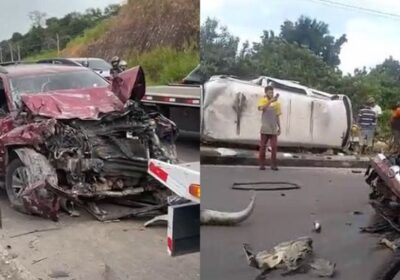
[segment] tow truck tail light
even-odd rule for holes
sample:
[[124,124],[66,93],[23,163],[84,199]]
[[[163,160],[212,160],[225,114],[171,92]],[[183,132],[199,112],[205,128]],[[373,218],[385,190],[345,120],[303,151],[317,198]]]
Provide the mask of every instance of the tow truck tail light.
[[171,237],[168,237],[167,239],[168,253],[171,255],[173,251],[173,242]]
[[149,168],[150,171],[161,180],[165,182],[167,181],[168,177],[168,173],[158,166],[152,162],[151,161]]
[[191,184],[189,187],[189,193],[195,197],[200,199],[201,195],[201,188],[199,184]]

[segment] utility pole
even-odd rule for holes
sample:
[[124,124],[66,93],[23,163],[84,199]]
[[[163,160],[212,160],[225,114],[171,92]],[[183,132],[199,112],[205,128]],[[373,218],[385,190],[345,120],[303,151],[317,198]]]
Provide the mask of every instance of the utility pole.
[[9,46],[11,58],[11,62],[14,62],[13,50],[12,45],[13,44],[9,43]]
[[22,61],[21,60],[20,50],[20,46],[21,45],[17,44],[17,50],[18,58],[18,62]]
[[59,57],[60,54],[60,40],[58,32],[56,35],[57,43],[57,53]]

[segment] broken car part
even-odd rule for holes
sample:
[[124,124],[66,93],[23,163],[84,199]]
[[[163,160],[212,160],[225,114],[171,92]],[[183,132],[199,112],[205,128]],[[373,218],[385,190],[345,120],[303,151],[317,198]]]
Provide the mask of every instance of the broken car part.
[[256,196],[254,193],[248,206],[244,210],[237,212],[224,212],[212,210],[205,209],[201,210],[200,215],[200,221],[202,225],[224,225],[228,226],[237,224],[242,222],[248,218],[252,213],[254,209],[255,205],[255,200]]
[[361,229],[366,232],[379,233],[392,233],[398,237],[392,241],[384,238],[381,242],[393,250],[394,254],[389,262],[380,267],[375,274],[373,279],[378,280],[388,280],[395,279],[396,275],[400,272],[400,252],[398,249],[398,239],[400,236],[400,222],[399,218],[400,204],[400,155],[397,153],[386,156],[380,153],[371,159],[370,165],[365,173],[366,177],[366,182],[371,186],[371,193],[369,194],[370,204],[381,219],[373,225]]
[[309,237],[302,237],[295,240],[281,243],[272,248],[271,250],[254,253],[249,244],[244,244],[243,247],[249,266],[254,267],[262,271],[261,274],[264,275],[268,274],[272,269],[279,269],[283,270],[282,274],[291,274],[298,271],[305,272],[311,270],[320,277],[333,277],[335,269],[335,264],[325,260],[324,259],[314,258],[313,253],[312,239]]
[[301,189],[301,186],[295,183],[280,181],[261,181],[259,182],[244,182],[236,183],[238,182],[233,183],[232,189],[239,190],[244,190],[263,191],[268,191],[285,190]]

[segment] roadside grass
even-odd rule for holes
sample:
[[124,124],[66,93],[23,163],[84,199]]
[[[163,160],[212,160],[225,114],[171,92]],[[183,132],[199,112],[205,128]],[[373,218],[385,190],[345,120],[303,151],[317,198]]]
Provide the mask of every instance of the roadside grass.
[[108,19],[100,22],[95,26],[84,31],[83,35],[77,37],[73,39],[69,42],[68,43],[65,48],[62,52],[63,55],[66,55],[66,53],[73,56],[79,52],[85,45],[92,43],[99,39],[103,34],[107,32],[109,28],[109,24],[110,20]]
[[38,60],[49,58],[59,57],[56,50],[48,50],[50,51],[46,51],[33,55],[29,56],[23,59],[23,61],[30,62],[34,62]]
[[177,50],[171,47],[159,47],[147,52],[145,52],[140,54],[133,52],[126,58],[129,66],[141,65],[143,67],[146,77],[146,83],[150,85],[163,85],[180,81],[192,70],[199,64],[199,51],[194,47],[188,47],[181,50]]

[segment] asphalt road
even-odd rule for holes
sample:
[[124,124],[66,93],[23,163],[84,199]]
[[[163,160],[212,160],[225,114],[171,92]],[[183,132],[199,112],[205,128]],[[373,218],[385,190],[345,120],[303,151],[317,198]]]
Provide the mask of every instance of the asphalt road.
[[[291,240],[303,236],[311,236],[314,241],[314,251],[316,255],[336,263],[337,267],[336,279],[352,280],[357,279],[371,279],[373,273],[391,254],[390,250],[378,246],[379,235],[360,234],[359,227],[367,226],[374,213],[368,204],[368,187],[363,180],[363,174],[354,174],[349,170],[308,168],[283,168],[276,173],[270,170],[260,171],[254,167],[202,166],[202,208],[232,211],[241,209],[247,205],[250,195],[247,191],[231,190],[233,182],[278,181],[286,181],[298,183],[303,187],[297,190],[283,191],[268,191],[257,192],[256,206],[252,216],[240,225],[233,227],[201,227],[201,278],[209,280],[227,279],[232,280],[255,279],[260,272],[248,265],[242,249],[242,243],[249,243],[257,251],[269,249],[281,242]],[[283,277],[276,270],[266,279],[314,279],[311,274],[297,274]],[[310,232],[315,219],[322,223],[322,232],[319,234]],[[354,215],[352,211],[361,211],[362,215]]]
[[[144,228],[141,220],[130,220],[108,223],[100,223],[82,211],[82,217],[74,218],[65,215],[61,216],[60,221],[56,223],[41,218],[20,214],[10,208],[5,193],[0,190],[0,204],[2,212],[3,229],[0,229],[0,246],[5,247],[10,246],[8,250],[10,255],[39,279],[50,279],[49,274],[58,271],[66,272],[70,276],[62,279],[91,280],[107,279],[112,280],[136,279],[151,280],[157,279],[164,280],[170,279],[185,280],[200,280],[199,271],[199,253],[173,258],[167,254],[166,239],[167,230],[165,226]],[[187,162],[199,161],[198,139],[182,137],[178,143],[178,154],[181,159]],[[60,229],[45,232],[35,233],[12,238],[13,235],[49,228],[58,228]]]

